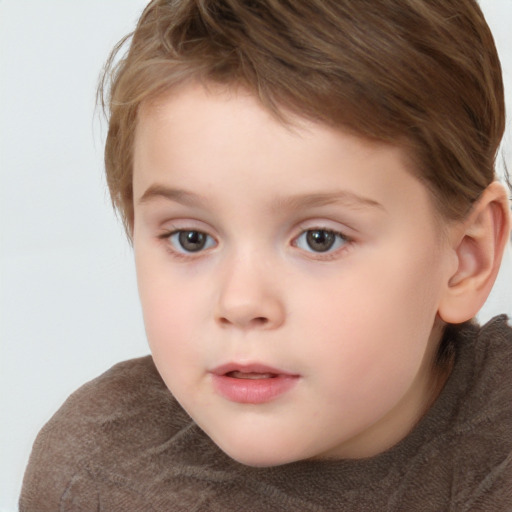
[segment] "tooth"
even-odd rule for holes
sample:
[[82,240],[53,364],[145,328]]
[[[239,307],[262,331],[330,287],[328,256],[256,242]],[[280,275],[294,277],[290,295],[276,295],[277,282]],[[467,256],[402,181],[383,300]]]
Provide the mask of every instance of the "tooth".
[[252,373],[254,372],[246,373],[238,371],[234,371],[229,373],[229,375],[235,378],[254,380],[263,379],[267,379],[272,378],[275,376],[273,374],[267,373]]

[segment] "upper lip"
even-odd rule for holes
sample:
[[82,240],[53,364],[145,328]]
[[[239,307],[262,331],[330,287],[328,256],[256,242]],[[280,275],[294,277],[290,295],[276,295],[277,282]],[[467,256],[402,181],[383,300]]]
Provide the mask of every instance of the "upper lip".
[[298,376],[284,370],[268,366],[264,364],[258,363],[241,364],[233,362],[229,362],[229,363],[218,366],[211,371],[212,374],[222,376],[232,372],[260,374],[268,374],[286,376]]

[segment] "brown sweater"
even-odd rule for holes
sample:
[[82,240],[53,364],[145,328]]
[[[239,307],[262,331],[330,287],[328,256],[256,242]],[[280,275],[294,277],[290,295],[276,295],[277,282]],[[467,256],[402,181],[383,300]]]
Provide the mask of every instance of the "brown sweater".
[[222,453],[190,419],[169,393],[149,357],[121,363],[74,393],[43,429],[36,440],[26,473],[20,501],[21,512],[94,511],[112,512],[149,511],[225,512],[312,511],[512,511],[512,329],[506,325],[506,317],[498,317],[482,328],[470,325],[458,336],[455,367],[445,387],[435,404],[411,433],[392,449],[371,459],[351,461],[305,461],[272,468],[252,468],[238,464]]

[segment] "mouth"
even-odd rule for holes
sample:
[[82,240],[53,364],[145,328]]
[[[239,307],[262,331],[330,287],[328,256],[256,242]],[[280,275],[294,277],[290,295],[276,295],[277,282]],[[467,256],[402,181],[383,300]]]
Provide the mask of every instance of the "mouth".
[[239,379],[257,380],[277,378],[279,376],[278,374],[270,373],[245,372],[240,371],[232,371],[225,374],[227,377]]
[[299,381],[299,375],[291,374],[283,370],[273,368],[263,365],[240,365],[232,363],[214,369],[211,373],[214,390],[221,396],[229,401],[244,404],[261,404],[272,401],[291,390]]
[[256,363],[246,364],[232,363],[228,363],[215,368],[210,372],[216,375],[228,375],[234,378],[245,378],[249,379],[256,378],[271,378],[283,375],[291,376],[292,374],[284,370],[272,367],[267,365]]

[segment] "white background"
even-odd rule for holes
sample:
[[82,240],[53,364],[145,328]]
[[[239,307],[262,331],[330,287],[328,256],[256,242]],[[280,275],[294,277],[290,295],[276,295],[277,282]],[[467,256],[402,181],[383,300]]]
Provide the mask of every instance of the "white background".
[[[0,0],[0,474],[0,512],[15,511],[24,468],[36,433],[71,392],[118,361],[148,353],[137,298],[131,251],[119,223],[112,212],[103,175],[102,158],[103,130],[95,119],[95,88],[100,69],[114,43],[132,28],[145,3],[140,0]],[[504,68],[509,104],[512,111],[512,0],[485,0],[482,6],[494,31]],[[512,265],[510,252],[495,290],[481,316],[482,321],[499,312],[512,313]],[[512,141],[510,119],[507,139],[508,165],[512,169]]]

